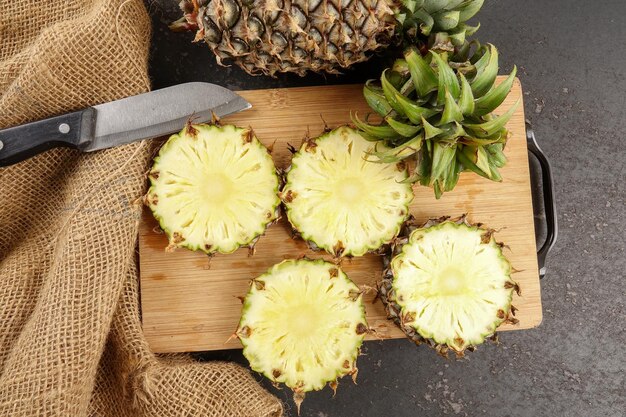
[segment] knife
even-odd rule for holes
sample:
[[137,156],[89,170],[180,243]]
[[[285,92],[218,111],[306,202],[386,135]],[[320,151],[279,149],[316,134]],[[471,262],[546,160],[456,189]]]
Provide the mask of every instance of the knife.
[[200,82],[190,82],[98,105],[74,112],[6,129],[0,131],[0,167],[14,164],[54,147],[70,147],[85,152],[89,152],[112,147],[144,139],[157,137],[180,131],[190,116],[200,123],[210,120],[213,114],[221,117],[250,108],[250,103],[230,90],[217,85]]

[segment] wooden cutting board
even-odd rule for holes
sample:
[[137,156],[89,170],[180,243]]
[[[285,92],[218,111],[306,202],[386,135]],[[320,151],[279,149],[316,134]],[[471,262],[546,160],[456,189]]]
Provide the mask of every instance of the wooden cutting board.
[[[288,258],[296,258],[304,254],[311,258],[330,257],[309,251],[303,242],[293,240],[287,222],[283,220],[269,228],[256,247],[256,254],[250,258],[246,248],[229,255],[218,255],[209,260],[206,255],[181,249],[171,253],[164,252],[167,241],[146,207],[142,219],[139,234],[141,301],[144,334],[154,352],[173,352],[215,350],[241,347],[237,339],[228,340],[236,328],[240,314],[241,303],[237,296],[246,295],[250,279],[262,274],[274,264]],[[495,237],[508,245],[507,255],[518,272],[514,277],[521,286],[522,296],[514,298],[519,325],[502,325],[500,330],[527,329],[540,325],[542,314],[535,241],[528,158],[525,135],[523,105],[519,105],[517,112],[508,125],[511,135],[505,151],[509,163],[501,171],[504,181],[500,183],[491,182],[472,173],[463,173],[456,189],[436,201],[430,188],[416,186],[411,213],[420,220],[445,215],[457,216],[467,212],[471,221],[484,223],[499,231]],[[252,126],[258,138],[268,146],[273,144],[273,156],[277,167],[288,167],[290,158],[288,143],[298,147],[307,133],[312,137],[320,134],[326,124],[331,127],[349,123],[351,110],[365,116],[369,109],[361,96],[361,85],[345,85],[245,91],[238,92],[253,105],[253,109],[225,118],[224,122],[244,126]],[[377,256],[371,255],[343,261],[342,267],[353,281],[374,287],[381,274],[381,262]],[[404,335],[388,320],[381,302],[372,302],[374,293],[365,297],[368,322],[381,338],[400,338]],[[522,94],[520,85],[517,81],[502,108],[509,108]]]

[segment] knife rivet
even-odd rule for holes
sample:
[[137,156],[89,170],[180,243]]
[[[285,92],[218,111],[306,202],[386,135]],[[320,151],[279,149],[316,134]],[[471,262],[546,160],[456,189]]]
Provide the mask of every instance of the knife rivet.
[[4,146],[3,142],[1,140],[0,143],[0,149],[1,151]]
[[68,124],[64,123],[61,123],[58,128],[59,132],[63,134],[67,134],[70,130],[70,126]]

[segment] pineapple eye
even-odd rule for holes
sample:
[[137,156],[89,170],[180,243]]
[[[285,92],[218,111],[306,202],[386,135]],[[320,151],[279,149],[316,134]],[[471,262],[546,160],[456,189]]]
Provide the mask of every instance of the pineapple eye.
[[251,12],[248,18],[248,31],[249,29],[248,36],[251,38],[260,38],[263,34],[265,32],[265,28],[262,21],[255,15]]
[[315,72],[322,68],[325,64],[323,60],[319,59],[315,59],[311,61],[311,66]]
[[221,32],[217,26],[209,16],[206,13],[202,18],[204,30],[204,39],[209,43],[217,44],[217,43],[221,42],[222,36]]
[[319,7],[322,2],[322,0],[309,0],[308,5],[308,10],[309,12],[313,12]]
[[355,32],[354,31],[347,23],[343,22],[341,25],[342,32],[344,37],[343,44],[347,44],[351,43]]
[[341,17],[341,13],[337,10],[336,6],[330,2],[327,2],[326,5],[325,18],[330,22],[340,21]]
[[234,50],[237,54],[244,54],[248,52],[249,52],[249,48],[247,44],[240,38],[235,38],[231,40],[231,44]]
[[334,43],[341,44],[343,43],[341,37],[341,24],[337,21],[331,28],[328,32],[327,36],[328,40],[329,40]]
[[266,19],[267,24],[272,25],[277,21],[283,11],[284,7],[284,0],[267,0],[265,7],[265,12],[268,18]]
[[293,57],[298,59],[300,60],[305,59],[308,55],[306,51],[301,48],[298,47],[294,47],[293,50]]
[[306,16],[300,7],[296,6],[292,6],[290,15],[292,19],[296,24],[299,28],[303,29],[306,27],[307,23],[307,18]]
[[332,55],[336,55],[338,51],[338,47],[333,43],[332,42],[328,42],[327,45],[326,50],[328,54]]
[[274,47],[275,47],[281,51],[285,49],[287,47],[288,43],[287,39],[284,36],[284,35],[279,32],[274,32],[271,37],[271,41]]
[[240,17],[241,8],[239,4],[234,0],[222,0],[222,9],[223,13],[221,19],[225,27],[232,28],[236,24]]
[[267,64],[271,62],[271,58],[272,59],[270,55],[264,52],[259,52],[257,55],[259,62],[261,62],[263,64]]
[[317,44],[319,44],[321,43],[323,39],[321,34],[317,29],[313,28],[312,27],[309,31],[309,35],[313,41]]

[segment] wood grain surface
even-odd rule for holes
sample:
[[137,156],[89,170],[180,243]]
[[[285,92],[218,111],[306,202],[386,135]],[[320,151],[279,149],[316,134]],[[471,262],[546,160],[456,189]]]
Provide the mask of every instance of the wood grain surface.
[[[311,252],[302,241],[292,240],[290,229],[285,219],[270,227],[258,243],[254,257],[248,257],[248,249],[241,249],[231,255],[218,255],[209,260],[206,255],[181,249],[171,253],[165,252],[167,241],[146,207],[143,214],[139,234],[141,301],[144,334],[154,352],[174,352],[216,350],[242,347],[236,338],[227,341],[236,328],[239,319],[241,304],[237,296],[246,295],[250,279],[262,274],[274,264],[285,259],[305,255],[311,258],[330,258],[325,254]],[[511,135],[505,151],[509,163],[501,170],[504,181],[496,184],[472,173],[463,173],[455,190],[436,200],[430,188],[416,186],[411,213],[420,220],[446,215],[455,216],[468,213],[471,221],[484,223],[499,231],[495,237],[509,245],[505,252],[518,272],[513,276],[521,286],[522,296],[514,298],[519,324],[503,325],[499,330],[527,329],[539,325],[542,319],[542,311],[535,242],[528,158],[525,135],[523,103],[508,124]],[[298,147],[305,135],[315,136],[321,133],[325,125],[332,127],[350,122],[350,110],[365,115],[369,110],[362,97],[360,85],[346,85],[246,91],[238,92],[253,105],[253,109],[225,118],[224,122],[253,128],[258,138],[268,146],[273,144],[273,156],[277,167],[287,167],[290,160],[289,144]],[[342,269],[358,284],[366,284],[373,287],[380,278],[381,263],[377,255],[342,261]],[[365,298],[368,322],[379,338],[401,338],[404,334],[387,320],[383,305],[378,301],[373,303],[374,294],[370,293]],[[507,109],[523,95],[518,80],[502,107]]]

